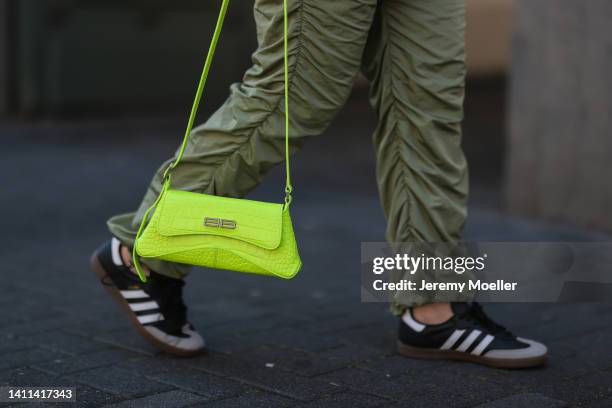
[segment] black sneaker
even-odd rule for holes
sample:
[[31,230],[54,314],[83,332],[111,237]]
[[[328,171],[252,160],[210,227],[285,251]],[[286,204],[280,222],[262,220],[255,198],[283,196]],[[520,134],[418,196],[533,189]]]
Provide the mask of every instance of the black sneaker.
[[201,353],[204,349],[204,340],[187,320],[187,309],[183,302],[182,296],[183,280],[170,278],[151,271],[147,283],[142,283],[137,276],[130,269],[130,265],[124,264],[120,250],[122,245],[118,239],[113,238],[92,255],[90,262],[92,270],[98,275],[100,281],[107,290],[120,305],[140,334],[156,347],[171,354],[183,356],[191,356]]
[[446,322],[435,325],[426,325],[413,318],[410,308],[405,312],[400,321],[398,347],[399,353],[405,356],[419,358],[460,360],[478,363],[497,368],[523,368],[537,366],[545,364],[547,359],[547,347],[535,341],[515,336],[503,327],[497,324],[486,315],[478,303],[452,303],[454,316]]

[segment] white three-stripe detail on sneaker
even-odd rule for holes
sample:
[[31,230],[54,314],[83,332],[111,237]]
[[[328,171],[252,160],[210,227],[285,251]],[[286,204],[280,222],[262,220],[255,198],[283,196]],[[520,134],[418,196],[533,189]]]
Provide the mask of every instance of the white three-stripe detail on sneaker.
[[473,330],[469,335],[459,346],[456,350],[458,351],[465,352],[472,344],[482,332],[479,330]]
[[476,355],[480,355],[490,343],[494,340],[494,336],[490,335],[487,335],[478,345],[472,352],[471,354]]
[[447,350],[453,347],[454,345],[460,337],[464,334],[465,330],[455,330],[442,346],[439,348],[442,350]]
[[129,304],[130,308],[135,312],[158,309],[159,307],[158,303],[154,301],[147,301],[149,302],[131,303]]
[[415,331],[420,332],[424,330],[426,326],[418,322],[413,318],[410,310],[409,309],[403,314],[402,319],[406,325],[407,325]]
[[164,320],[164,319],[163,315],[159,313],[154,313],[156,314],[149,314],[145,315],[137,316],[139,322],[144,325],[145,324],[151,323],[159,321]]
[[148,296],[143,290],[122,290],[124,291],[120,291],[120,292],[125,299],[132,299],[149,298],[149,294]]
[[111,251],[113,263],[118,266],[122,266],[124,265],[121,258],[120,251],[120,247],[121,243],[120,242],[117,238],[113,237],[111,240]]

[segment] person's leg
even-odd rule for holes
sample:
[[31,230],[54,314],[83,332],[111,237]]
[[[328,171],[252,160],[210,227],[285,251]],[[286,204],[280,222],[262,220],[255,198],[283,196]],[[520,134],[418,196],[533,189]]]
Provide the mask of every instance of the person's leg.
[[[376,151],[378,184],[382,206],[387,219],[387,240],[391,243],[420,242],[457,242],[460,238],[466,214],[468,187],[467,165],[461,146],[461,123],[463,116],[464,85],[466,73],[464,43],[464,0],[384,0],[379,7],[364,55],[363,70],[371,82],[371,101],[379,120],[373,139]],[[392,308],[395,314],[401,314],[406,308],[431,303],[434,294],[397,292]],[[442,312],[446,309],[442,307],[435,310]]]
[[[371,99],[380,120],[374,138],[378,159],[377,166],[381,202],[388,219],[387,240],[392,243],[416,242],[453,243],[459,241],[465,218],[468,188],[467,165],[460,145],[465,76],[466,71],[464,44],[465,10],[464,0],[383,0],[377,14],[364,57],[364,71],[372,82]],[[547,353],[546,347],[534,341],[517,337],[490,319],[477,303],[436,303],[436,293],[423,293],[397,292],[391,310],[401,316],[398,337],[398,349],[401,354],[410,357],[468,360],[496,367],[528,367],[545,363]]]
[[[282,0],[256,0],[254,8],[259,46],[252,58],[253,65],[246,73],[241,83],[233,84],[229,99],[204,124],[194,130],[183,160],[173,172],[173,188],[231,197],[243,197],[259,183],[266,172],[284,159],[283,62],[283,29]],[[376,0],[323,2],[300,0],[289,0],[290,95],[291,151],[297,150],[307,137],[317,135],[323,132],[349,96],[355,76],[359,69],[362,54],[374,13]],[[112,217],[108,223],[111,233],[127,245],[132,245],[139,224],[146,210],[158,195],[163,172],[172,159],[160,166],[137,212]],[[155,260],[144,260],[151,269],[172,277],[183,277],[187,271],[186,266]]]
[[[254,8],[257,28],[258,48],[252,57],[253,64],[241,82],[232,86],[230,97],[204,124],[194,130],[182,161],[173,171],[173,188],[236,198],[243,197],[259,183],[266,172],[284,159],[284,121],[283,2],[276,0],[256,0]],[[376,0],[340,1],[289,0],[289,50],[291,151],[298,149],[307,137],[322,133],[348,98],[360,61],[374,13]],[[137,230],[146,210],[159,194],[163,172],[171,160],[167,160],[155,175],[137,212],[114,216],[107,223],[114,238],[92,256],[92,268],[100,277],[101,281],[127,313],[137,330],[158,347],[175,354],[192,355],[203,350],[204,342],[187,320],[186,308],[182,300],[182,279],[189,269],[183,265],[149,259],[143,260],[150,274],[147,283],[142,283],[130,269],[131,258],[127,247],[132,246]]]

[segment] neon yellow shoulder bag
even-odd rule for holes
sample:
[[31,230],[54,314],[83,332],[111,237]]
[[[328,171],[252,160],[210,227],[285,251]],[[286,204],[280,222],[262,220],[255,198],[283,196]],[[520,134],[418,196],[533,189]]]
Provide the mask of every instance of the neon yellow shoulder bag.
[[176,158],[165,171],[161,191],[157,199],[145,214],[137,234],[133,251],[133,262],[141,280],[146,281],[138,257],[153,258],[174,262],[235,271],[275,276],[288,279],[295,276],[302,266],[295,238],[289,210],[292,198],[289,158],[288,68],[287,21],[287,0],[283,0],[284,12],[284,63],[285,145],[286,182],[284,203],[280,204],[222,197],[172,189],[172,171],[181,161],[191,132],[228,6],[230,0],[223,0],[218,20],[195,97],[182,145]]

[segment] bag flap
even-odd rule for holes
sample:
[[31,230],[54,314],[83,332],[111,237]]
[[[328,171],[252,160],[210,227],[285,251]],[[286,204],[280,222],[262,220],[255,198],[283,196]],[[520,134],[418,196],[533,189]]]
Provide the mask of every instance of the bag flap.
[[198,235],[221,236],[240,240],[267,249],[275,249],[280,245],[282,232],[282,221],[283,205],[249,200],[229,198],[177,190],[167,190],[156,211],[160,211],[158,229],[160,235],[168,237],[190,235]]

